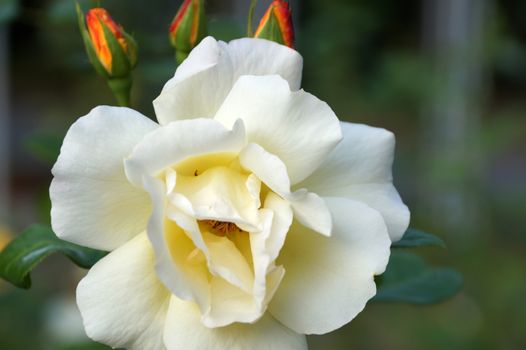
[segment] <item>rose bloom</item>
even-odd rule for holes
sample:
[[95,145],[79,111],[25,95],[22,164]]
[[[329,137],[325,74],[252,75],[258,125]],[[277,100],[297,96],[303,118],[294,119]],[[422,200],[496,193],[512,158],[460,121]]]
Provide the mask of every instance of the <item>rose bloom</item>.
[[400,238],[408,226],[409,213],[392,184],[393,134],[382,129],[339,121],[328,105],[300,88],[302,58],[295,50],[266,40],[245,38],[226,43],[206,37],[182,64],[154,102],[158,124],[130,108],[99,106],[70,127],[53,171],[51,190],[53,229],[60,238],[89,247],[111,251],[95,265],[77,287],[77,301],[88,337],[113,347],[135,349],[307,349],[306,334],[324,334],[350,322],[376,293],[374,276],[383,273],[388,261],[391,242]]

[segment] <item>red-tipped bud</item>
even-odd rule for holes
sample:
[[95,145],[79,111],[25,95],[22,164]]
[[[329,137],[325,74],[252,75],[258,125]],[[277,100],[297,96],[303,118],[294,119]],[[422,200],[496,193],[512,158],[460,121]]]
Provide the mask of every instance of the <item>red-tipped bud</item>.
[[133,38],[125,32],[121,26],[114,22],[106,10],[102,8],[94,8],[88,11],[86,17],[77,3],[77,10],[79,25],[89,59],[96,71],[106,79],[119,104],[125,106],[129,105],[129,99],[132,82],[131,72],[137,62],[137,46]]
[[128,51],[128,45],[122,34],[123,30],[121,26],[117,25],[112,19],[106,10],[102,8],[93,8],[87,12],[86,17],[87,28],[96,54],[100,62],[111,75],[112,69],[113,53],[112,53],[105,34],[104,25],[110,30],[111,34],[117,41],[120,46],[126,54]]
[[176,50],[176,56],[179,62],[180,63],[188,54],[206,35],[206,20],[203,0],[185,0],[179,9],[170,26],[169,31],[170,42]]
[[84,39],[89,58],[96,70],[102,75],[108,78],[120,78],[128,76],[135,65],[137,60],[137,49],[135,41],[113,20],[105,9],[101,8],[94,8],[89,10],[84,18],[82,11],[78,7],[79,23],[80,29]]
[[294,47],[294,29],[292,21],[291,11],[288,3],[282,0],[274,0],[271,4],[262,18],[255,33],[254,37],[266,39],[274,41],[292,48]]

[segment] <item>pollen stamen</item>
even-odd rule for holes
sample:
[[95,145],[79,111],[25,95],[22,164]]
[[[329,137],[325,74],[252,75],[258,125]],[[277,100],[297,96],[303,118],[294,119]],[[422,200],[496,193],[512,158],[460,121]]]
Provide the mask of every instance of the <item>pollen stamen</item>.
[[212,233],[213,233],[219,236],[225,236],[228,234],[236,232],[241,232],[242,230],[235,224],[231,222],[227,222],[214,220],[203,220],[202,222],[211,228]]

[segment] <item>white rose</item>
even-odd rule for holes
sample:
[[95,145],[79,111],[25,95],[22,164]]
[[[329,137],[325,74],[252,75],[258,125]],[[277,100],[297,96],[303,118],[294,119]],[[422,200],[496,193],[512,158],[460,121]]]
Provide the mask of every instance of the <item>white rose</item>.
[[395,139],[389,131],[356,124],[340,123],[327,104],[300,89],[302,58],[296,51],[262,39],[239,39],[226,44],[209,37],[202,41],[179,68],[154,103],[158,124],[128,108],[98,107],[72,125],[65,138],[51,184],[52,226],[58,236],[68,241],[111,252],[91,269],[77,288],[77,299],[87,334],[94,340],[123,349],[307,349],[305,334],[322,334],[339,328],[355,317],[376,292],[374,276],[383,272],[388,261],[390,242],[400,238],[408,225],[409,213],[392,184],[391,167]]

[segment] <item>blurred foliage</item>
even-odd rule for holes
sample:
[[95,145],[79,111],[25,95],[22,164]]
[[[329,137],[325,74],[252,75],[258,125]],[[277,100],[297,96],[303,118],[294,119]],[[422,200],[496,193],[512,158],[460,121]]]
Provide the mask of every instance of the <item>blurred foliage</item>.
[[[490,350],[525,349],[526,280],[523,275],[526,264],[526,181],[526,20],[526,0],[490,0],[489,20],[482,34],[486,91],[479,102],[478,130],[470,135],[472,147],[467,156],[481,160],[474,179],[465,176],[469,162],[424,158],[421,151],[428,146],[425,134],[432,126],[425,123],[425,107],[436,92],[439,78],[433,70],[431,58],[423,50],[423,7],[429,1],[407,0],[332,0],[328,2],[303,0],[296,2],[297,47],[304,57],[304,88],[330,104],[340,118],[387,128],[397,135],[397,150],[394,173],[396,185],[412,212],[412,226],[436,233],[448,242],[448,249],[425,249],[425,259],[433,264],[459,268],[465,279],[462,293],[448,302],[430,307],[372,303],[350,324],[328,335],[308,337],[311,350],[321,349]],[[15,208],[8,224],[17,230],[49,215],[49,200],[45,194],[50,180],[49,163],[56,155],[46,150],[46,135],[63,135],[71,123],[96,105],[114,103],[104,82],[93,73],[85,55],[75,21],[74,0],[0,0],[0,25],[9,25],[10,37],[11,75],[13,200]],[[47,328],[52,297],[68,291],[64,298],[71,298],[80,275],[63,267],[71,265],[62,257],[52,257],[33,272],[34,288],[25,293],[0,284],[0,349],[103,349],[81,337],[76,341],[62,339]],[[141,2],[137,0],[117,1],[100,1],[136,38],[140,47],[132,100],[134,107],[150,117],[154,116],[151,103],[175,69],[172,50],[169,45],[167,28],[181,1]],[[453,230],[446,230],[444,223],[448,218],[437,218],[421,204],[437,200],[421,192],[424,187],[438,187],[450,183],[459,183],[462,191],[477,193],[479,200],[476,215],[480,223],[473,235],[461,224]],[[246,24],[236,2],[208,0],[209,32],[223,41],[243,36]],[[98,2],[85,0],[80,2],[84,9]],[[39,148],[38,160],[27,153]]]
[[19,0],[0,0],[0,25],[8,22],[17,16],[19,11]]
[[25,146],[28,152],[29,153],[38,160],[45,164],[52,166],[57,159],[60,152],[60,148],[62,144],[63,136],[49,133],[45,134],[37,134],[31,135],[27,138],[25,142]]
[[462,277],[458,272],[450,268],[444,268],[430,267],[423,259],[416,255],[408,252],[392,251],[390,258],[389,263],[385,272],[376,279],[377,285],[377,295],[371,300],[377,302],[401,302],[424,305],[436,303],[444,301],[458,293],[462,285]]
[[445,248],[446,246],[444,241],[440,238],[434,235],[418,230],[409,228],[404,234],[404,236],[400,240],[393,243],[391,248],[406,248],[428,246],[433,246]]

